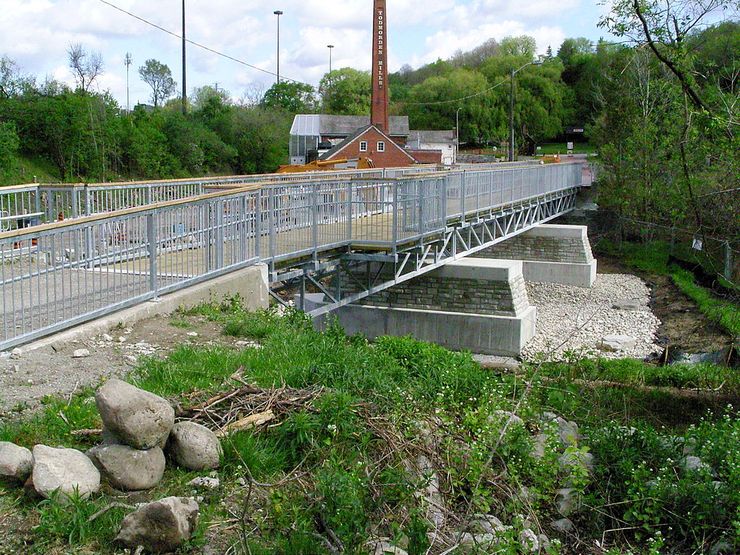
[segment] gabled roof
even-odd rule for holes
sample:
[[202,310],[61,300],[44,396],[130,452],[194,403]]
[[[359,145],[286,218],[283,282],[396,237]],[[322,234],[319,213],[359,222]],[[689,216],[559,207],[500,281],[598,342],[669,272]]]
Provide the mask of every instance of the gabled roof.
[[[354,115],[301,114],[297,114],[294,119],[290,134],[294,136],[336,136],[340,137],[352,135],[359,129],[367,127],[370,123],[370,116]],[[390,129],[389,136],[409,136],[409,123],[408,116],[391,116],[389,121]]]
[[347,146],[360,138],[370,130],[373,129],[386,139],[386,151],[390,148],[395,148],[401,151],[413,161],[416,162],[416,159],[408,152],[391,139],[391,137],[373,125],[367,125],[364,127],[359,129],[328,151],[323,154],[319,159],[322,160],[329,160],[342,151]]
[[409,141],[417,141],[424,143],[454,143],[455,139],[455,130],[411,130],[409,133]]

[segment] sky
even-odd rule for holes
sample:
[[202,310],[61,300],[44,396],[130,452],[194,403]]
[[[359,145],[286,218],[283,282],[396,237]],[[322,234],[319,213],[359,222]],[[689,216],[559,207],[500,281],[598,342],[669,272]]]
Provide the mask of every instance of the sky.
[[[275,82],[277,32],[275,10],[285,12],[280,18],[280,75],[316,86],[329,67],[329,44],[334,44],[332,68],[351,67],[368,70],[371,63],[372,0],[263,0],[255,3],[242,0],[186,0],[187,38],[269,72],[261,72],[188,44],[188,89],[208,85],[226,89],[234,99],[255,97]],[[133,58],[129,76],[131,105],[149,100],[150,90],[139,78],[137,69],[150,57],[168,65],[176,81],[181,82],[181,40],[120,12],[100,0],[0,0],[0,55],[12,58],[24,72],[42,80],[47,76],[71,84],[75,84],[67,63],[67,48],[74,42],[102,55],[105,70],[95,86],[101,91],[109,91],[124,107],[126,102],[126,80],[125,53],[130,52]],[[596,25],[606,8],[597,1],[565,0],[388,0],[389,64],[392,72],[407,64],[415,68],[439,58],[446,59],[459,50],[469,50],[489,39],[526,34],[536,38],[539,53],[544,53],[550,45],[555,52],[565,38],[583,36],[596,41],[606,33]],[[181,0],[105,0],[177,34],[181,33]]]

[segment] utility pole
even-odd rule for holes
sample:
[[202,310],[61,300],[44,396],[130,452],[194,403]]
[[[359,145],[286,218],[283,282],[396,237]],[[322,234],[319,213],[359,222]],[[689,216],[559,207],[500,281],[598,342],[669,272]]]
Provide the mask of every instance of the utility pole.
[[185,5],[185,0],[182,0],[182,109],[183,113],[187,113],[187,98],[186,65],[186,28]]
[[331,74],[332,70],[332,51],[334,47],[334,45],[330,44],[326,46],[329,50],[329,74]]
[[126,99],[127,113],[130,113],[130,98],[129,75],[129,69],[132,64],[132,55],[127,52],[125,56],[126,76]]
[[281,83],[280,82],[280,16],[283,15],[283,11],[277,10],[273,12],[277,17],[277,84]]

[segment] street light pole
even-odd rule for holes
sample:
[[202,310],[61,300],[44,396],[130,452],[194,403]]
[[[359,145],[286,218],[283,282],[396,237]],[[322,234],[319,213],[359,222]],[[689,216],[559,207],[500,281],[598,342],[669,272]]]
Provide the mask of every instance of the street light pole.
[[277,10],[273,12],[277,17],[277,83],[280,84],[280,16],[283,15],[283,11]]
[[329,50],[329,74],[331,74],[332,70],[332,51],[334,47],[334,45],[330,44],[326,46]]
[[462,108],[463,107],[459,107],[456,112],[456,145],[455,154],[453,162],[454,164],[457,160],[457,158],[459,151],[460,140],[459,127],[459,113]]
[[520,71],[530,65],[542,65],[542,60],[535,60],[530,62],[529,62],[516,69],[511,69],[510,82],[510,95],[509,118],[509,146],[508,159],[510,162],[514,161],[515,149],[514,120],[514,99],[515,75]]

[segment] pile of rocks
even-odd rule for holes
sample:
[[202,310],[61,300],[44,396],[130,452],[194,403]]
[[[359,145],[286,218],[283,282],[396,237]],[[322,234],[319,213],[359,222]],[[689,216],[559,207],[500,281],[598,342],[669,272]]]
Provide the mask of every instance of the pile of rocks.
[[[6,442],[0,442],[0,477],[25,484],[44,498],[54,497],[66,503],[73,494],[85,498],[99,490],[103,480],[117,490],[138,491],[154,488],[163,479],[167,455],[172,463],[189,470],[200,471],[218,468],[222,453],[219,440],[214,433],[200,424],[186,421],[175,423],[175,412],[167,400],[117,379],[111,379],[96,391],[95,400],[104,425],[102,443],[85,453],[72,449],[35,445],[32,450]],[[129,547],[145,546],[149,551],[160,552],[171,551],[191,536],[196,524],[199,510],[197,502],[192,499],[171,497],[143,505],[124,519],[118,541]]]

